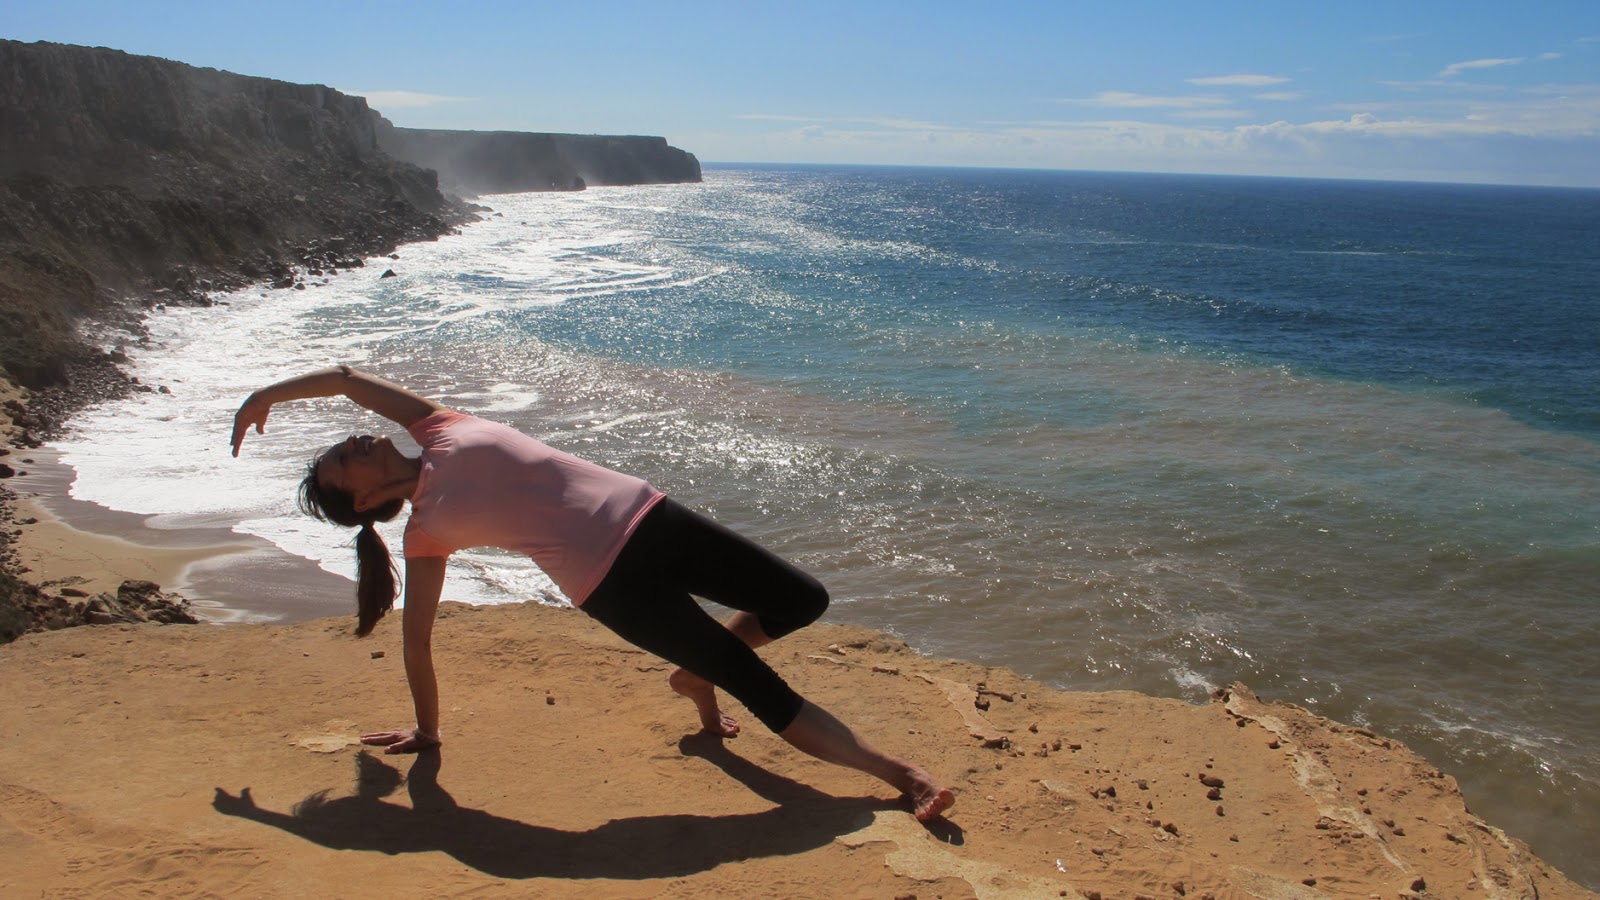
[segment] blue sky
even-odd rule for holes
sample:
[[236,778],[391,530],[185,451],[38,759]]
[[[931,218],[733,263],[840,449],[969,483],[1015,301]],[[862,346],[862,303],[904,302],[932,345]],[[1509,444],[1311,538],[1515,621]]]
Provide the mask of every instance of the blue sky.
[[0,37],[106,46],[244,73],[327,85],[364,96],[397,124],[417,127],[660,134],[707,162],[809,162],[1093,169],[1600,186],[1600,2],[1235,2],[843,3],[673,2],[231,3],[0,0]]

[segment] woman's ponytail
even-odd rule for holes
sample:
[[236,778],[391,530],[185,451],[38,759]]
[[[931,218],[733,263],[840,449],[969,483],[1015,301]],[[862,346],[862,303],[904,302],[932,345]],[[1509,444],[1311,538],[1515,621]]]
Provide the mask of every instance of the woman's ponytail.
[[398,570],[384,541],[373,526],[375,522],[388,521],[396,517],[404,507],[404,501],[397,499],[371,510],[361,511],[356,509],[354,496],[348,492],[320,484],[317,475],[320,458],[311,462],[299,487],[298,505],[307,515],[346,527],[359,527],[355,542],[357,554],[357,636],[366,636],[393,606],[397,593]]
[[371,520],[361,524],[355,542],[357,554],[357,580],[358,622],[355,632],[356,636],[366,636],[386,613],[392,609],[397,591],[398,570],[384,541],[373,526]]

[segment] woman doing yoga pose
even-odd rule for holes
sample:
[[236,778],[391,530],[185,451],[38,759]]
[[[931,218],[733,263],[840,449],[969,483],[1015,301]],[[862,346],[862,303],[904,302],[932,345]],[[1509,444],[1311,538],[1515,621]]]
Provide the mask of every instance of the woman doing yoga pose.
[[[509,428],[446,408],[383,379],[340,365],[281,381],[252,393],[236,414],[230,443],[235,457],[250,427],[261,433],[274,403],[341,395],[407,429],[423,450],[419,457],[406,457],[387,437],[353,436],[323,452],[311,463],[300,486],[299,504],[309,515],[358,529],[358,635],[366,635],[392,606],[396,595],[394,564],[373,523],[394,519],[409,500],[412,510],[405,529],[403,635],[405,669],[416,711],[417,727],[362,735],[362,742],[402,754],[440,745],[439,702],[430,643],[448,558],[455,551],[489,545],[529,555],[580,609],[633,644],[679,666],[669,677],[670,688],[693,701],[705,731],[731,738],[741,727],[718,706],[716,688],[725,689],[786,742],[814,757],[873,775],[909,796],[917,819],[931,820],[953,805],[955,795],[918,766],[878,751],[829,713],[800,696],[756,654],[755,649],[817,620],[828,604],[827,592],[815,579],[773,553],[677,503],[644,481],[571,456]],[[696,595],[737,610],[724,626],[700,608]]]

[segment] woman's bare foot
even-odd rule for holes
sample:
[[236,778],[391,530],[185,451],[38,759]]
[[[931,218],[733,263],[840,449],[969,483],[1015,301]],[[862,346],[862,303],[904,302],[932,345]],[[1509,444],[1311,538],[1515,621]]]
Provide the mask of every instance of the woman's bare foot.
[[721,737],[734,737],[742,729],[736,720],[722,713],[717,702],[714,686],[704,679],[682,668],[677,668],[669,677],[669,684],[674,691],[694,702],[703,728],[708,733]]
[[912,782],[911,788],[907,793],[912,801],[915,818],[921,822],[928,822],[940,816],[955,804],[955,796],[953,791],[940,785],[927,773],[915,768],[910,774]]

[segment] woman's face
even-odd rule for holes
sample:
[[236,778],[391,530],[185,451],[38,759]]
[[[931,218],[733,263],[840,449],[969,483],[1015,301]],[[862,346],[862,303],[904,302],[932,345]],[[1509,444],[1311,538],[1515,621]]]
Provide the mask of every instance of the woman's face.
[[353,436],[329,449],[318,464],[318,481],[324,486],[343,490],[360,497],[395,480],[395,463],[401,455],[388,438],[369,435]]

